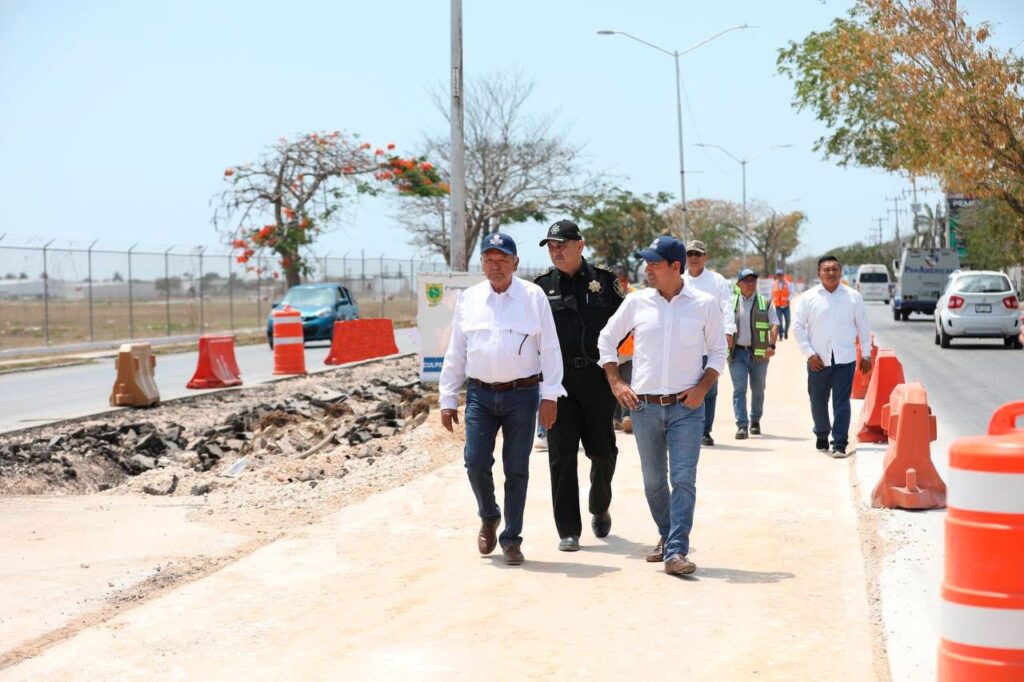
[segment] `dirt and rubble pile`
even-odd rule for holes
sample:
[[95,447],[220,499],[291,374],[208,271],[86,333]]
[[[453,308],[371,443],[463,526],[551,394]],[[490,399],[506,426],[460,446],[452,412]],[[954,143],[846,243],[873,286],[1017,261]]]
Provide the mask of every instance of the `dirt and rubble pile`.
[[95,419],[31,430],[29,434],[0,437],[0,494],[77,494],[113,489],[159,495],[200,495],[233,485],[238,479],[258,474],[261,480],[279,483],[312,482],[349,473],[348,461],[361,460],[370,465],[378,458],[402,453],[406,445],[398,437],[422,423],[429,413],[431,396],[417,381],[415,363],[408,359],[399,359],[244,389],[202,395],[144,410],[127,410]]

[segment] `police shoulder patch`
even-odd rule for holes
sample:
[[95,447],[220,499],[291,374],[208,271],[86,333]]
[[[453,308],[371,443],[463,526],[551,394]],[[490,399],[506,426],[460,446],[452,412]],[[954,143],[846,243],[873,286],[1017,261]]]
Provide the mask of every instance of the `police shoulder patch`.
[[625,298],[627,293],[619,279],[615,278],[613,286],[614,290],[621,298]]

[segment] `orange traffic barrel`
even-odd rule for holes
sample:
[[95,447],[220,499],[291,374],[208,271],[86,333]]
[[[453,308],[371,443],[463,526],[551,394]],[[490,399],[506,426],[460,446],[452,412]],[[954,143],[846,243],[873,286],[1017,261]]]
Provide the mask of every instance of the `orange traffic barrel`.
[[305,363],[303,329],[301,313],[287,305],[273,312],[274,366],[274,375],[291,374],[306,374]]
[[993,414],[987,435],[960,439],[951,445],[945,529],[945,577],[942,589],[938,678],[945,681],[1006,682],[1024,680],[1024,428],[1016,428],[1016,422],[1024,416],[1024,401],[1003,405]]

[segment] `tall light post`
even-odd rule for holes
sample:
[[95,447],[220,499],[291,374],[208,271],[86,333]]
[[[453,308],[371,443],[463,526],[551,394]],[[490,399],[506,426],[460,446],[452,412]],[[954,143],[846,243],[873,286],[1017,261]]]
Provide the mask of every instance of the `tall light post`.
[[465,239],[466,222],[465,207],[465,196],[466,190],[464,161],[465,157],[464,136],[464,90],[462,36],[462,0],[451,0],[450,19],[450,46],[451,90],[450,117],[451,129],[450,200],[451,222],[449,253],[450,270],[458,272],[466,272],[468,264]]
[[677,127],[680,176],[681,220],[682,238],[685,242],[688,238],[688,220],[685,185],[685,171],[681,93],[681,75],[679,57],[692,51],[728,32],[752,28],[746,24],[730,27],[712,35],[683,50],[668,50],[625,32],[612,30],[602,30],[597,32],[598,35],[620,35],[626,37],[673,57],[675,64],[675,71],[677,110]]
[[714,144],[702,144],[696,146],[708,148],[716,148],[724,153],[741,165],[742,173],[742,201],[743,223],[743,246],[741,254],[741,267],[746,268],[746,260],[747,248],[749,240],[749,230],[747,209],[746,186],[746,168],[748,163],[751,162],[765,153],[773,149],[780,149],[792,147],[792,144],[775,145],[771,145],[763,149],[756,154],[748,158],[741,159],[731,153],[722,146]]

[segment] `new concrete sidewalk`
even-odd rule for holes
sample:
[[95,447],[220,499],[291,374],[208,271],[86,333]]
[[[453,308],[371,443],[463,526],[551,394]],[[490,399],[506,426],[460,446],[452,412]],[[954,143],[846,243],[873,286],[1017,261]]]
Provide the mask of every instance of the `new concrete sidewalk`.
[[[765,436],[735,442],[728,374],[721,380],[715,447],[702,451],[691,558],[700,566],[694,579],[674,579],[642,558],[657,536],[643,498],[635,441],[619,434],[620,455],[614,490],[612,535],[600,541],[585,533],[580,553],[559,553],[551,515],[546,453],[534,452],[523,548],[527,561],[522,567],[504,567],[499,553],[481,558],[474,547],[478,521],[460,458],[407,486],[383,492],[259,550],[224,569],[87,630],[0,674],[1,679],[228,679],[302,679],[593,678],[855,680],[885,679],[886,661],[878,661],[869,615],[864,568],[851,496],[849,463],[816,452],[811,438],[804,365],[792,341],[786,341],[769,370]],[[452,437],[453,454],[461,451],[461,439]],[[587,481],[586,459],[582,457],[581,480]]]

